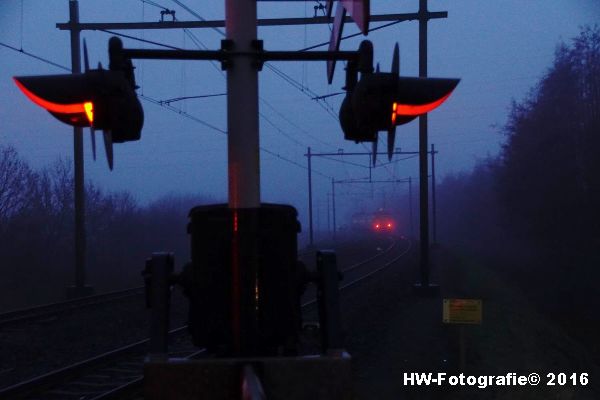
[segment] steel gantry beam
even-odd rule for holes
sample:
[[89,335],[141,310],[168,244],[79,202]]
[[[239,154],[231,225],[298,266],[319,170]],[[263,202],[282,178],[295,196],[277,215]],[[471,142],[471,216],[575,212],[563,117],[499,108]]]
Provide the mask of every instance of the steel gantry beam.
[[[59,30],[69,30],[73,29],[84,30],[137,30],[176,29],[209,28],[220,28],[225,27],[225,20],[214,20],[212,21],[171,21],[149,22],[112,22],[80,23],[72,22],[55,24]],[[294,18],[279,18],[257,19],[257,26],[311,25],[324,24],[329,24],[333,23],[333,18],[324,16],[320,17]],[[370,15],[370,22],[406,21],[419,20],[422,14],[418,13],[403,13],[379,15]],[[427,12],[427,19],[447,18],[448,12]],[[352,22],[350,17],[346,17],[344,22]]]

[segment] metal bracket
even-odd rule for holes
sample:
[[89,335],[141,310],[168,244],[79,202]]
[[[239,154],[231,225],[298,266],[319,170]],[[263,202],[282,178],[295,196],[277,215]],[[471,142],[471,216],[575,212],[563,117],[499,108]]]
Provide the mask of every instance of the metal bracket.
[[170,291],[172,280],[174,264],[174,260],[173,253],[153,253],[151,258],[147,259],[146,264],[146,268],[142,273],[145,282],[146,290],[146,299],[147,307],[151,309],[150,316],[150,329],[149,356],[154,359],[167,357],[168,351],[168,334],[170,311]]
[[341,321],[339,301],[339,292],[338,283],[341,278],[338,271],[335,252],[331,250],[322,250],[317,252],[317,270],[319,277],[317,288],[317,298],[321,330],[322,350],[324,354],[336,351],[343,348],[342,343]]
[[[222,40],[221,41],[221,51],[225,54],[231,53],[234,48],[234,44],[233,40],[229,39],[224,39]],[[221,60],[221,69],[224,71],[232,67],[233,63],[233,62],[229,56],[225,57]]]
[[362,74],[367,73],[372,73],[374,69],[373,68],[373,47],[372,43],[368,40],[363,40],[359,46],[358,53],[358,57],[357,70]]
[[256,40],[252,40],[251,45],[252,49],[254,49],[256,53],[256,59],[253,65],[255,66],[255,67],[258,71],[262,71],[263,66],[264,62],[264,50],[263,41],[258,39]]
[[165,9],[160,12],[161,16],[160,22],[164,22],[164,19],[165,15],[170,15],[172,18],[171,22],[175,22],[176,20],[175,14],[175,10],[174,10]]
[[111,70],[122,71],[128,81],[133,89],[140,87],[136,85],[134,70],[135,68],[132,63],[131,58],[124,54],[123,44],[120,38],[114,36],[109,39],[109,69]]
[[173,50],[151,49],[122,49],[122,56],[132,59],[152,59],[185,60],[218,60],[224,63],[229,63],[231,57],[236,56],[257,57],[261,63],[265,61],[310,61],[343,60],[347,61],[352,60],[359,60],[360,55],[358,51],[338,51],[334,52],[324,51],[264,51],[260,40],[253,41],[254,51],[233,51],[235,46],[232,40],[222,40],[222,46],[220,50]]
[[358,65],[357,61],[353,60],[349,60],[346,65],[346,80],[345,85],[342,89],[348,92],[352,92],[358,80]]

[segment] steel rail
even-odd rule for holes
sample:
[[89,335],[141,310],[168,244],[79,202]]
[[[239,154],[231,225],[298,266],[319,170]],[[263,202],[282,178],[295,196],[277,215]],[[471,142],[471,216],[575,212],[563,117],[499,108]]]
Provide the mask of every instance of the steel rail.
[[348,272],[364,265],[382,256],[387,254],[398,244],[398,240],[393,240],[393,238],[389,247],[383,251],[365,260],[359,262],[348,267],[340,271],[343,272]]
[[[412,242],[408,239],[408,247],[399,255],[395,257],[390,261],[386,263],[382,266],[358,278],[347,284],[343,285],[339,288],[340,291],[344,290],[370,277],[376,273],[385,269],[392,265],[409,252],[412,247]],[[311,299],[300,306],[304,308],[313,305],[318,301],[315,299]],[[352,266],[348,269],[341,271],[346,272],[351,269],[354,269],[358,266],[365,264],[366,263],[357,263],[361,265],[356,265]],[[395,246],[391,246],[388,250],[389,251]],[[388,252],[380,254],[381,255],[386,254]],[[397,241],[393,242],[397,244]]]
[[[37,318],[51,316],[75,308],[106,303],[119,300],[125,298],[144,294],[144,286],[139,286],[126,289],[114,291],[63,301],[48,303],[31,307],[16,309],[0,313],[0,327],[10,324],[30,320]],[[305,257],[316,250],[305,250],[298,253],[298,257]],[[336,246],[336,249],[350,245],[350,242],[345,242],[340,245]]]
[[333,248],[337,251],[339,251],[339,249],[347,247],[355,243],[355,242],[350,240],[347,240],[339,242],[337,244],[333,243],[326,243],[331,246],[320,246],[314,245],[312,249],[305,247],[302,251],[298,252],[298,257],[304,257],[308,255],[313,254],[317,251],[318,251],[319,247],[324,248]]
[[[98,395],[86,400],[107,400],[111,399],[120,398],[129,393],[135,392],[142,386],[143,382],[143,376],[134,379],[104,393],[98,394]],[[194,359],[205,354],[206,353],[205,349],[201,349],[182,358],[185,359]],[[185,326],[177,329],[188,328]]]
[[144,293],[144,286],[131,288],[83,297],[75,299],[51,303],[0,313],[0,327],[9,324],[57,314],[75,308],[101,304],[139,295]]
[[[103,366],[118,358],[125,356],[131,353],[138,352],[148,345],[150,339],[145,339],[119,348],[70,365],[2,389],[0,389],[0,398],[10,398],[10,396],[24,396],[48,387],[58,382],[61,382],[74,377],[79,376],[83,373],[99,366]],[[183,326],[169,331],[169,335],[174,335],[184,332],[188,326]],[[204,352],[204,349],[198,351]]]
[[[68,379],[81,376],[87,371],[91,371],[96,367],[105,366],[111,362],[128,354],[141,351],[149,343],[149,339],[145,339],[68,366],[19,383],[0,390],[0,398],[16,398],[42,392],[58,382],[63,382]],[[143,383],[143,376],[140,375],[118,386],[88,398],[88,400],[106,400],[120,397],[138,390]],[[410,250],[412,244],[409,240],[409,245],[402,253],[380,267],[357,279],[340,287],[340,291],[354,285],[393,264]],[[343,270],[344,272],[355,269],[388,253],[397,246],[398,240],[393,240],[388,248],[376,255],[354,264]],[[187,325],[169,331],[170,336],[183,332],[187,329]],[[205,354],[205,349],[201,349],[185,357],[189,359]],[[303,309],[313,304],[317,300],[312,300],[300,305]]]
[[376,273],[385,269],[392,265],[409,252],[412,247],[412,242],[408,239],[408,246],[403,252],[393,259],[382,266],[372,271],[367,274],[360,277],[340,287],[340,291],[352,286],[359,282],[360,282],[370,277]]

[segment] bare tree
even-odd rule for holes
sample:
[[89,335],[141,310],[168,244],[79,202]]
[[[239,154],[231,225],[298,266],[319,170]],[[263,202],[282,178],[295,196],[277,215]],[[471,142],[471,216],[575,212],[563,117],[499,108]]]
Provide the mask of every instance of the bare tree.
[[32,177],[32,172],[26,163],[20,159],[15,149],[11,146],[0,146],[0,228],[7,226],[7,221],[27,205],[29,184]]

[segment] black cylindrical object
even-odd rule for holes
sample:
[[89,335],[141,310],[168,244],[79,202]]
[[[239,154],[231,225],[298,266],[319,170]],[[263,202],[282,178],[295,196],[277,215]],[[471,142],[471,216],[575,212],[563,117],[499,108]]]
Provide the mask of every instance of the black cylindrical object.
[[[190,298],[190,313],[189,324],[195,345],[205,347],[224,355],[236,354],[236,340],[241,340],[241,355],[260,355],[293,354],[296,348],[297,333],[301,323],[297,254],[297,234],[300,230],[296,208],[286,205],[262,204],[260,208],[240,209],[231,209],[225,204],[194,207],[190,212],[188,232],[191,236],[191,251],[192,261],[185,273],[186,292]],[[235,285],[239,285],[239,301],[236,295]],[[241,251],[235,251],[236,245]]]

